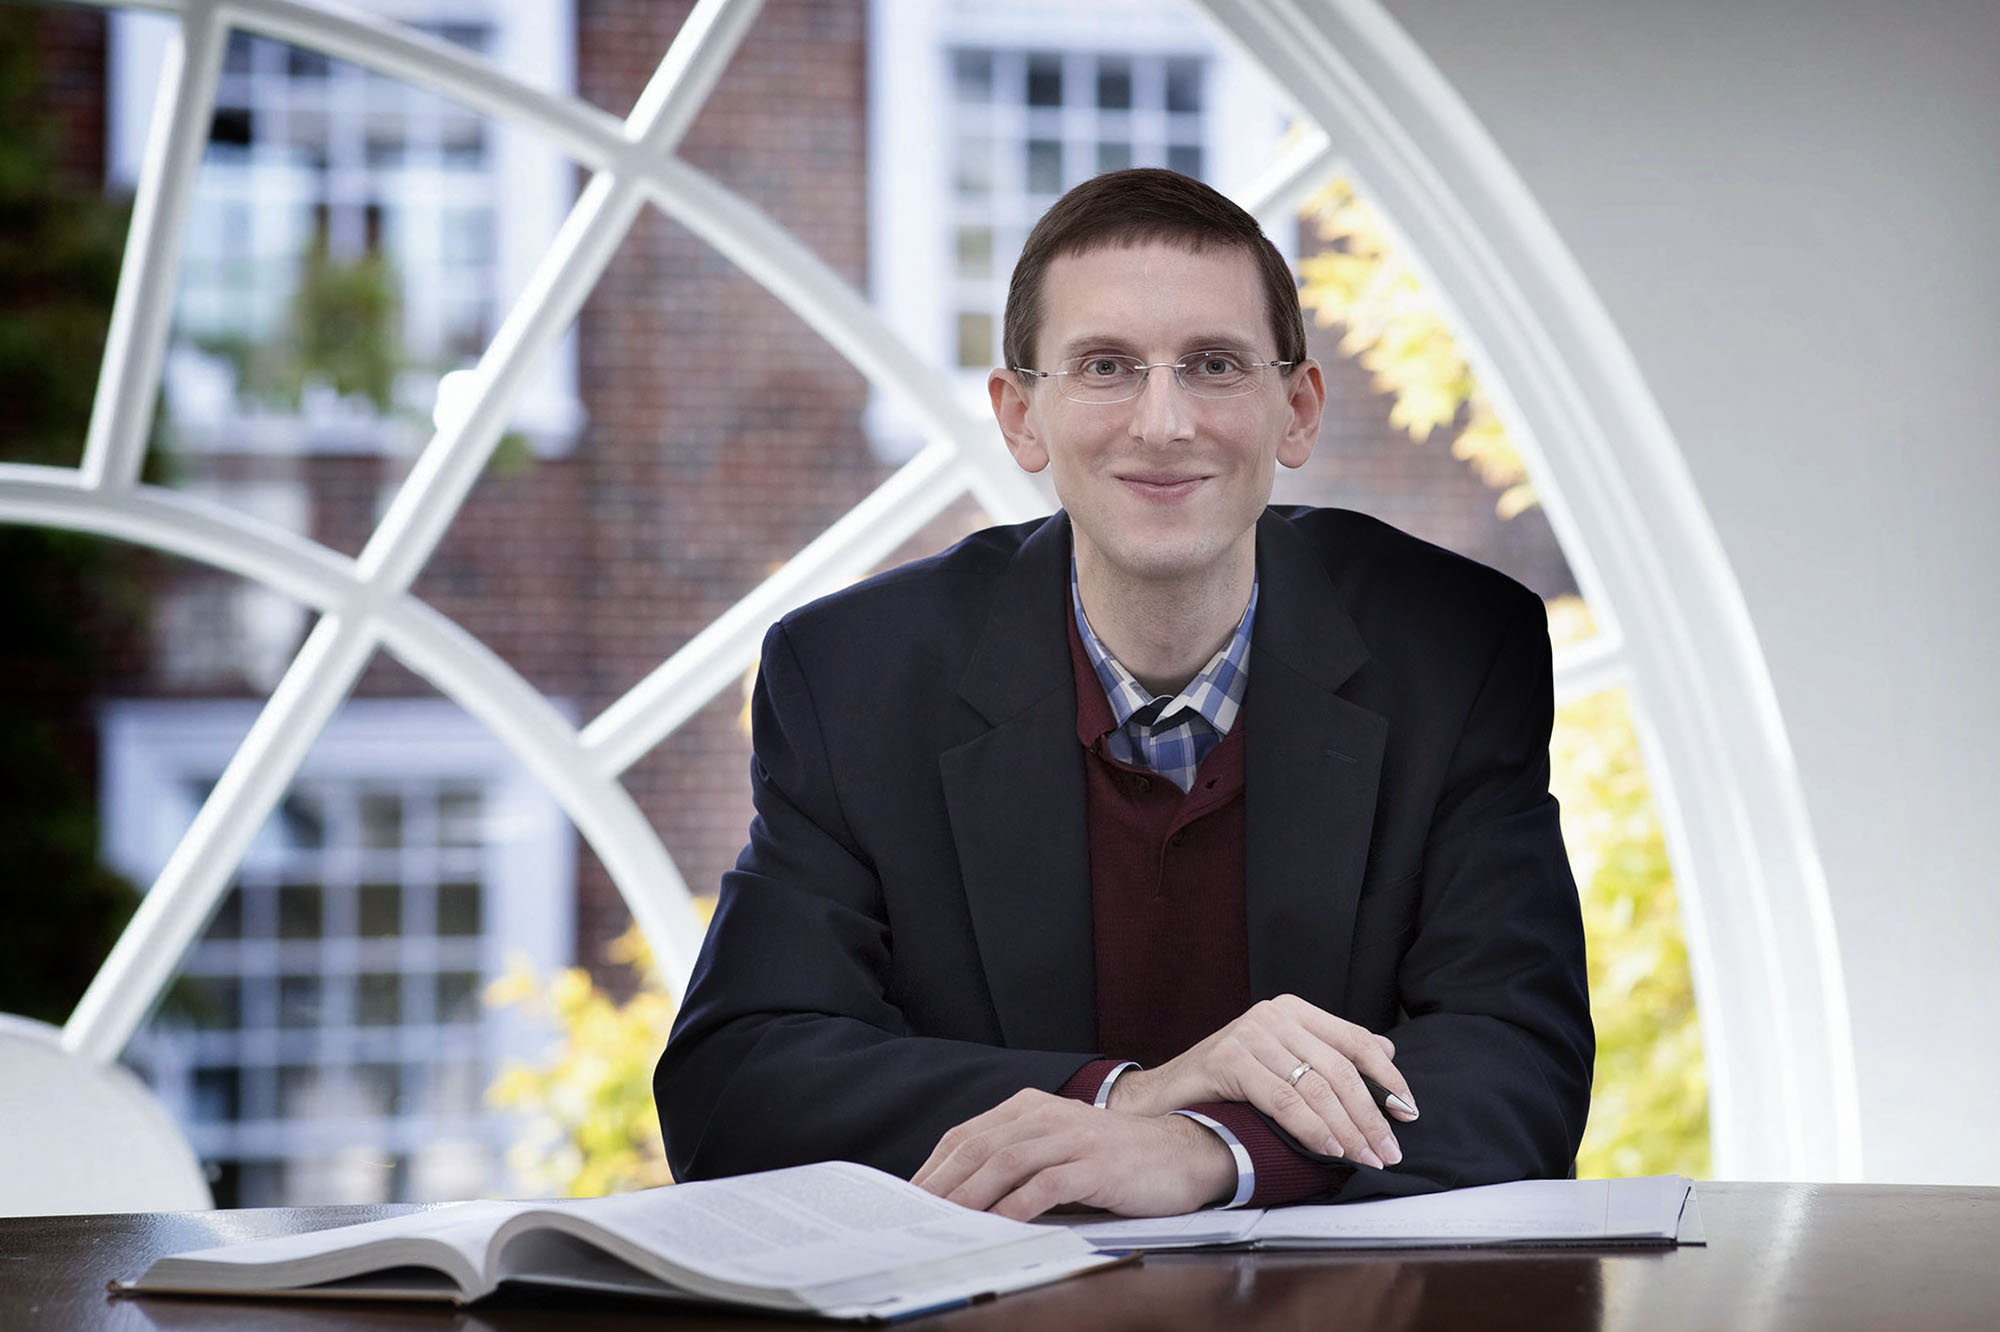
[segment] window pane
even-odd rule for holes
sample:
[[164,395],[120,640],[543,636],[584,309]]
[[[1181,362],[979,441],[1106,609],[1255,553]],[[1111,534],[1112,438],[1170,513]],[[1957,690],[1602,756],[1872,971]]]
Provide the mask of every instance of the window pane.
[[277,1098],[279,1114],[288,1119],[306,1120],[320,1117],[325,1106],[320,1094],[320,1071],[316,1067],[295,1065],[280,1067],[277,1074]]
[[1061,55],[1047,53],[1035,53],[1028,56],[1026,102],[1031,107],[1060,107],[1063,103],[1063,63]]
[[219,905],[206,930],[204,938],[219,940],[235,939],[241,937],[243,925],[243,907],[242,892],[240,888],[230,890]]
[[1174,58],[1166,63],[1165,93],[1166,109],[1170,112],[1197,112],[1203,109],[1202,87],[1203,75],[1203,62],[1196,58]]
[[286,47],[286,72],[291,78],[308,79],[325,79],[329,73],[330,63],[326,55],[314,50],[297,47]]
[[321,885],[314,883],[282,884],[277,891],[277,936],[282,939],[317,939],[322,933],[323,891]]
[[357,1095],[358,1109],[361,1113],[384,1117],[400,1113],[405,1109],[404,1098],[402,1094],[403,1072],[401,1066],[394,1064],[364,1064],[356,1067],[352,1075]]
[[955,189],[961,195],[980,197],[990,194],[994,186],[993,145],[991,140],[982,136],[966,135],[959,139],[955,159]]
[[954,53],[953,68],[955,96],[959,102],[981,104],[990,102],[992,95],[992,55],[985,51],[959,51]]
[[963,367],[986,367],[994,365],[992,317],[982,312],[961,312],[958,317],[958,364]]
[[991,277],[993,270],[993,234],[990,227],[959,228],[956,234],[957,263],[955,268],[959,277],[976,279]]
[[481,934],[482,920],[481,888],[477,882],[450,882],[440,884],[437,893],[436,933],[441,936],[467,936]]
[[175,983],[162,1007],[170,1018],[199,1030],[228,1030],[240,1026],[242,1019],[242,1001],[241,984],[236,978],[204,975],[183,975]]
[[239,1116],[241,1107],[241,1073],[235,1067],[196,1069],[192,1079],[192,1115],[195,1121],[207,1123],[232,1121]]
[[294,788],[281,802],[278,813],[281,836],[288,846],[301,849],[317,849],[324,844],[325,833],[323,804],[319,792],[310,788]]
[[1119,142],[1105,142],[1098,144],[1096,152],[1097,163],[1096,167],[1098,174],[1125,169],[1133,166],[1132,144]]
[[461,21],[419,25],[430,30],[447,42],[464,48],[474,53],[485,54],[492,46],[493,32],[491,26],[485,23]]
[[247,149],[253,140],[255,130],[253,114],[248,108],[218,107],[211,121],[209,140],[211,146],[226,149]]
[[400,796],[392,792],[364,791],[360,797],[359,806],[361,822],[362,846],[369,849],[395,849],[402,845],[402,810]]
[[379,107],[371,110],[365,120],[364,145],[364,161],[370,169],[389,170],[401,167],[406,160],[408,150],[407,119],[398,108]]
[[229,74],[240,74],[249,72],[251,68],[254,44],[260,40],[239,29],[232,29],[229,34],[224,58],[223,71]]
[[397,973],[362,973],[356,979],[356,1022],[362,1026],[392,1026],[401,1022],[402,1006],[402,976]]
[[1026,179],[1029,192],[1035,194],[1059,194],[1062,189],[1062,151],[1060,142],[1045,140],[1029,140],[1026,145]]
[[437,837],[440,845],[450,847],[471,847],[479,845],[482,839],[481,813],[482,803],[480,793],[476,787],[447,786],[440,789],[437,806]]
[[439,1022],[452,1023],[475,1023],[481,1015],[479,976],[469,972],[448,972],[437,976],[436,1001],[436,1017]]
[[1199,147],[1180,145],[1173,145],[1168,147],[1167,164],[1170,169],[1188,176],[1199,178],[1203,171],[1203,152]]
[[402,932],[402,885],[391,883],[369,883],[359,886],[358,894],[357,931],[362,938],[382,938],[396,936]]
[[1096,101],[1099,108],[1110,110],[1128,110],[1132,104],[1132,82],[1131,61],[1109,57],[1098,60]]
[[483,119],[469,115],[450,115],[444,119],[440,134],[440,143],[444,164],[456,168],[479,168],[485,163],[487,151],[486,127]]
[[290,975],[279,978],[279,995],[278,1026],[288,1028],[301,1028],[317,1026],[320,1020],[321,981],[317,975],[302,976]]

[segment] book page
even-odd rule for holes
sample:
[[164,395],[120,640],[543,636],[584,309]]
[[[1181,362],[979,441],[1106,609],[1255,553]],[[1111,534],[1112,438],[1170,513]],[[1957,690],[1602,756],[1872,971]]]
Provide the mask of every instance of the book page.
[[[737,1283],[797,1289],[894,1269],[1038,1235],[1036,1228],[949,1204],[893,1177],[845,1162],[832,1162],[722,1180],[688,1183],[580,1202],[563,1209],[644,1252],[656,1253],[677,1266]],[[642,1262],[638,1254],[619,1252],[627,1261]],[[503,1256],[501,1275],[514,1275]]]
[[160,1259],[135,1286],[156,1289],[194,1285],[206,1288],[265,1290],[311,1285],[366,1273],[382,1268],[419,1264],[444,1270],[469,1296],[479,1294],[487,1240],[507,1218],[523,1210],[523,1204],[484,1201],[454,1204],[373,1222],[210,1248]]

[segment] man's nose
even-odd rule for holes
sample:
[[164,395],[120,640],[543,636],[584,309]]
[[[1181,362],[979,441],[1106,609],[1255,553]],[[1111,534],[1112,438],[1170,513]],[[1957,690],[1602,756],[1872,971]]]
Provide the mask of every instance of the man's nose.
[[1179,383],[1176,367],[1171,364],[1155,364],[1144,368],[1139,394],[1133,403],[1132,431],[1135,437],[1151,442],[1170,442],[1191,437],[1194,411],[1194,397]]

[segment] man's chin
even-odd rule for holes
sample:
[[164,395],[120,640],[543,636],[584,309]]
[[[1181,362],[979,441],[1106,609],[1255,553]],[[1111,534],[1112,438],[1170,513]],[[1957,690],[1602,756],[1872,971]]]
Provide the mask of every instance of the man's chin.
[[1213,570],[1226,552],[1226,548],[1212,541],[1200,542],[1180,540],[1128,544],[1111,552],[1111,562],[1129,577],[1151,582],[1169,583],[1199,578]]

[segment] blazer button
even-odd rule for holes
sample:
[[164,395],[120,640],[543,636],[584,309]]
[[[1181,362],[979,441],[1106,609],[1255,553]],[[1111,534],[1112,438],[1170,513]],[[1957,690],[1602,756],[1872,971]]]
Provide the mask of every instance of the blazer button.
[[1151,786],[1151,779],[1144,776],[1138,776],[1133,779],[1132,785],[1135,791],[1141,794],[1147,793]]

